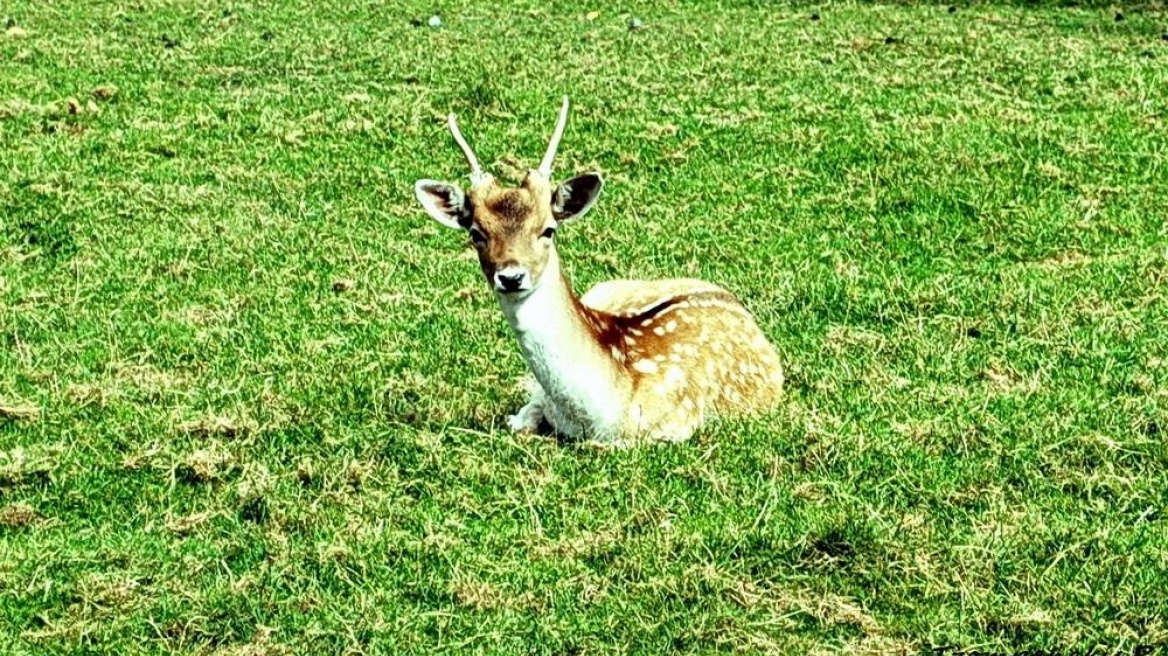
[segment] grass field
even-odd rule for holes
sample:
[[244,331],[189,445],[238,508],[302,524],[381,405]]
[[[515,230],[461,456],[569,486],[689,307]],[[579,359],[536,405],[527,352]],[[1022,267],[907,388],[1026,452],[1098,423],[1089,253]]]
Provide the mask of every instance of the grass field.
[[[1168,652],[1168,38],[1164,11],[973,6],[657,2],[622,8],[443,2],[441,28],[425,26],[435,7],[427,3],[102,2],[14,0],[0,14],[0,323],[0,652],[5,654],[788,653],[1131,653]],[[538,163],[563,93],[575,103],[556,171],[603,170],[609,183],[597,209],[557,238],[578,289],[612,277],[702,276],[738,293],[782,351],[791,384],[783,409],[765,421],[715,423],[686,445],[610,452],[507,434],[502,419],[522,403],[520,354],[463,238],[436,225],[415,204],[415,178],[463,179],[466,167],[442,122],[454,110],[479,154],[504,179]]]

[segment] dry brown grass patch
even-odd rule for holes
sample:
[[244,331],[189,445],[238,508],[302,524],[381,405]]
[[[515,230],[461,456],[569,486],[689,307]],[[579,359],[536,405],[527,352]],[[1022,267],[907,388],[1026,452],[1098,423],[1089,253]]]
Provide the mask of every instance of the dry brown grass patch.
[[130,605],[139,597],[142,584],[138,579],[121,575],[102,572],[88,574],[79,580],[77,586],[77,592],[80,599],[85,605],[106,609],[118,608]]
[[58,465],[58,460],[64,448],[55,444],[36,445],[29,450],[19,447],[6,451],[0,451],[0,487],[20,485],[31,481],[48,480],[52,472]]
[[230,469],[234,462],[234,457],[216,442],[203,449],[196,450],[189,455],[179,468],[180,473],[193,482],[205,483],[219,479]]
[[193,532],[194,530],[203,525],[210,519],[217,514],[209,511],[204,511],[180,517],[168,519],[165,525],[166,530],[171,533],[178,536],[185,536]]
[[728,587],[725,594],[734,602],[745,608],[766,611],[778,618],[787,618],[792,614],[803,614],[825,626],[848,625],[853,626],[870,635],[882,633],[884,628],[866,609],[848,598],[830,593],[815,594],[804,590],[788,590],[760,585],[750,581],[738,581]]
[[241,437],[255,433],[258,429],[258,422],[248,417],[235,417],[224,415],[212,415],[182,422],[179,426],[180,431],[199,437],[208,437],[232,439]]
[[554,541],[544,541],[531,546],[531,554],[538,558],[573,558],[590,557],[608,551],[623,539],[623,531],[616,528],[609,528],[599,531],[588,531]]
[[1009,394],[1019,393],[1024,394],[1031,394],[1037,392],[1041,385],[1037,375],[1026,378],[1009,366],[1001,364],[992,364],[981,372],[980,376],[989,389],[998,393]]
[[532,592],[526,592],[514,594],[495,584],[474,580],[460,574],[456,574],[450,582],[448,591],[460,605],[478,611],[489,611],[509,609],[530,609],[537,606],[537,600]]
[[249,644],[231,645],[221,647],[211,652],[212,656],[284,656],[294,653],[287,647],[274,643],[271,636],[277,631],[273,627],[258,626]]
[[29,504],[22,502],[12,503],[0,508],[0,527],[19,528],[28,526],[40,519],[40,514]]
[[921,653],[921,648],[908,639],[879,635],[866,635],[860,638],[849,641],[842,650],[826,650],[822,647],[816,649],[809,653],[814,655],[843,653],[855,656],[914,656]]
[[71,403],[81,406],[96,405],[104,408],[115,402],[142,398],[155,399],[167,394],[178,393],[186,389],[189,382],[185,376],[172,372],[164,371],[150,365],[138,365],[116,364],[105,377],[95,382],[71,383],[65,389],[65,396]]
[[1027,607],[1005,619],[1007,624],[1019,626],[1049,625],[1054,623],[1055,619],[1051,612],[1037,607]]
[[0,400],[0,418],[9,419],[19,421],[34,421],[40,418],[41,412],[40,408],[34,405],[23,402],[15,402]]

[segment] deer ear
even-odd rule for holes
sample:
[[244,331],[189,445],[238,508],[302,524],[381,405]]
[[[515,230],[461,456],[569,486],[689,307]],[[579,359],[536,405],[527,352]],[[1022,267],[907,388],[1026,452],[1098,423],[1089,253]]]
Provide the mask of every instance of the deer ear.
[[414,188],[417,199],[429,215],[440,223],[448,227],[457,229],[466,228],[470,225],[471,214],[469,204],[462,189],[457,184],[424,179],[416,182]]
[[603,185],[603,181],[599,173],[586,173],[561,183],[552,196],[552,213],[557,222],[564,222],[581,217],[589,211],[599,197]]

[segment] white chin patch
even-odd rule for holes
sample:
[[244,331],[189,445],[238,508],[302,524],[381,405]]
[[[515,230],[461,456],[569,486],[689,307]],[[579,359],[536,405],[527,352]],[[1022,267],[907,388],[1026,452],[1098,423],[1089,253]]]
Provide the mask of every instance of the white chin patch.
[[529,287],[516,290],[511,290],[505,289],[495,284],[494,289],[495,292],[500,298],[511,301],[516,301],[524,299],[531,295],[534,291],[534,288]]

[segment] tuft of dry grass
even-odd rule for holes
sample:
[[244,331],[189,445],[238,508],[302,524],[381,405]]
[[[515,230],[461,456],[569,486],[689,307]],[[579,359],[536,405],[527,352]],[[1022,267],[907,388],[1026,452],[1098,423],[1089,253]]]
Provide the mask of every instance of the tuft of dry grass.
[[0,507],[0,526],[11,528],[23,528],[31,525],[40,519],[40,515],[32,505],[22,502],[16,502]]
[[172,518],[166,521],[165,526],[166,530],[178,536],[185,536],[190,534],[200,527],[206,524],[216,513],[209,511],[203,511],[180,517]]
[[258,423],[251,419],[220,415],[212,415],[182,422],[179,426],[179,430],[193,436],[203,438],[236,439],[252,434],[258,429]]
[[227,472],[233,470],[237,465],[235,457],[218,442],[212,442],[208,447],[197,449],[190,453],[176,470],[191,482],[208,483],[221,479]]
[[25,403],[13,403],[0,400],[0,418],[22,421],[34,421],[40,418],[41,412],[40,407]]

